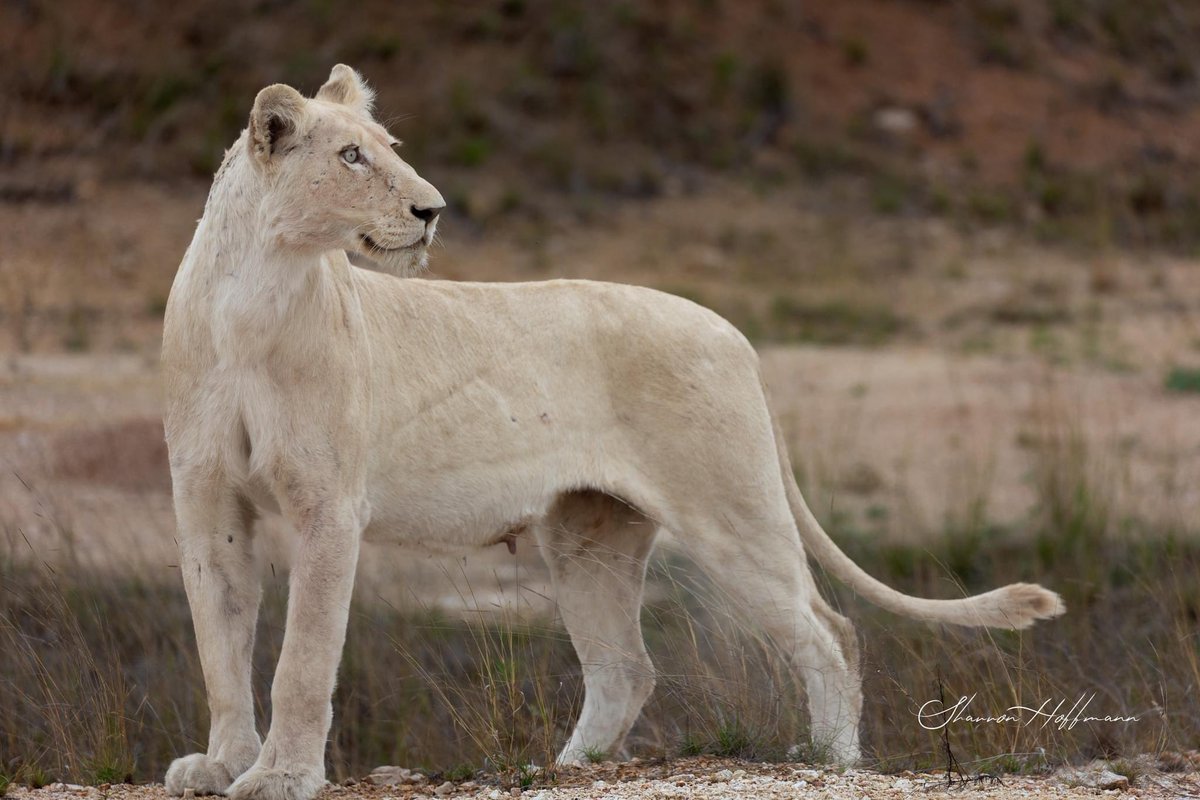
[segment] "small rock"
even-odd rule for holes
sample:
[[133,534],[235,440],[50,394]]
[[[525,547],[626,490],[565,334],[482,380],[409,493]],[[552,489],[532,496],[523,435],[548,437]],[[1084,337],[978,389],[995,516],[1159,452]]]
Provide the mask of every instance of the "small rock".
[[680,773],[670,777],[668,780],[673,781],[687,781],[694,780],[696,776],[691,773]]
[[721,782],[726,782],[731,781],[734,777],[734,773],[728,769],[723,769],[714,774],[714,779]]
[[894,782],[892,788],[904,792],[911,792],[913,788],[913,782],[905,778],[900,778]]
[[[366,779],[370,783],[377,785],[393,785],[407,783],[412,774],[411,770],[402,767],[392,766],[380,766],[373,770]],[[354,785],[347,782],[347,785]]]
[[807,769],[793,770],[793,774],[806,781],[813,782],[821,778],[821,772],[817,770]]
[[523,790],[519,787],[511,787],[509,793],[512,797],[519,797],[523,795]]
[[594,789],[604,789],[607,785],[606,781],[599,779],[594,781],[591,788]]
[[740,778],[746,776],[746,771],[743,769],[734,770],[732,774],[733,778]]
[[1181,772],[1193,769],[1200,769],[1200,750],[1191,750],[1186,752],[1170,751],[1160,754],[1158,761],[1158,768],[1168,772]]
[[1094,761],[1086,766],[1078,768],[1064,767],[1055,772],[1055,776],[1061,781],[1071,786],[1103,790],[1124,789],[1129,788],[1129,778],[1112,771],[1104,761]]
[[499,800],[503,797],[503,793],[498,789],[493,789],[488,795],[489,800]]
[[917,115],[909,109],[900,107],[885,107],[876,111],[873,116],[873,121],[876,128],[885,133],[897,136],[909,134],[916,128],[918,121]]
[[455,784],[449,781],[446,781],[434,789],[434,793],[439,796],[444,796],[449,794],[455,790]]

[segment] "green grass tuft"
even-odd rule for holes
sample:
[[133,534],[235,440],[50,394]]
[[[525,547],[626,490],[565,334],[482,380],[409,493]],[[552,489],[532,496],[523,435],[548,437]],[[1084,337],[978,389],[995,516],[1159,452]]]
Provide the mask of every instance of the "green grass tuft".
[[1170,370],[1165,380],[1165,388],[1169,391],[1180,393],[1200,393],[1200,369],[1193,368],[1175,367]]

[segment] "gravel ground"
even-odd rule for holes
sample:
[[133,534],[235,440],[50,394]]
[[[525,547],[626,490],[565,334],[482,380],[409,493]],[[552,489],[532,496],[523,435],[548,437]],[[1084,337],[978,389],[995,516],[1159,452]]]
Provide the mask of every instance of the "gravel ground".
[[[552,800],[658,800],[691,797],[719,800],[742,798],[861,800],[865,798],[942,797],[976,797],[1003,800],[1034,797],[1079,798],[1122,796],[1152,799],[1200,798],[1200,773],[1194,760],[1180,765],[1184,771],[1165,771],[1149,766],[1131,781],[1106,770],[1100,761],[1080,770],[1062,770],[1046,776],[1004,776],[1000,781],[978,780],[948,786],[944,775],[906,772],[887,775],[864,770],[837,770],[793,764],[763,764],[702,757],[689,759],[611,763],[560,771],[553,782],[522,789],[492,777],[455,782],[432,780],[399,768],[380,768],[372,779],[401,782],[377,784],[370,778],[326,787],[318,800],[407,800],[453,798]],[[162,784],[86,787],[54,784],[37,790],[11,786],[9,800],[167,800]]]

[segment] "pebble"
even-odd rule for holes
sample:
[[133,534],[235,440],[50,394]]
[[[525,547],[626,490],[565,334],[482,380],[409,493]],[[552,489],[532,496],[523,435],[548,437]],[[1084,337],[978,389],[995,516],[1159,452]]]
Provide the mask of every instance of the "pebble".
[[439,796],[444,796],[449,794],[455,790],[455,784],[449,781],[446,781],[434,789],[434,793]]
[[1114,773],[1104,761],[1094,761],[1085,767],[1077,768],[1062,768],[1056,772],[1055,776],[1068,785],[1103,790],[1128,789],[1130,783],[1128,777]]
[[[372,771],[365,780],[376,785],[418,784],[427,781],[426,775],[406,768],[394,766],[381,766]],[[354,785],[347,782],[345,785]]]
[[887,107],[876,110],[873,121],[877,129],[886,133],[894,135],[905,135],[911,133],[917,126],[918,119],[915,113],[908,109],[900,107]]
[[718,781],[725,782],[732,780],[734,777],[734,773],[728,769],[723,769],[714,774],[714,778]]

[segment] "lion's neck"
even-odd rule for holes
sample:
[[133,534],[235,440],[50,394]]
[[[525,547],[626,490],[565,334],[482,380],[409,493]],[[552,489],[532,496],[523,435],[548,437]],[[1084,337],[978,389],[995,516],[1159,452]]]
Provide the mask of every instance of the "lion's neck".
[[267,189],[265,178],[251,165],[244,136],[229,150],[215,179],[202,217],[173,289],[189,300],[189,312],[206,315],[217,351],[245,360],[276,347],[280,339],[311,323],[328,304],[332,284],[329,265],[323,263],[321,253],[300,253],[282,250],[270,234],[264,208]]

